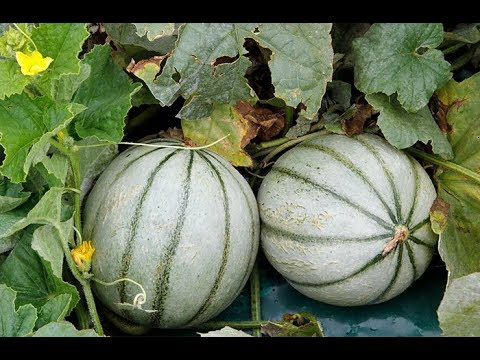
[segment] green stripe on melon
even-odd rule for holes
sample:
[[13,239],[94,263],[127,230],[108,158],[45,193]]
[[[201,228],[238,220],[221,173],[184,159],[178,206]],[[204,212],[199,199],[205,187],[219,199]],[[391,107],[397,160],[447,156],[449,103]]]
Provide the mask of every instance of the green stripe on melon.
[[[261,231],[262,246],[269,261],[297,290],[312,298],[335,305],[352,306],[383,302],[401,293],[424,272],[430,262],[437,237],[430,229],[429,210],[436,196],[434,187],[426,172],[417,161],[390,145],[378,136],[363,134],[351,138],[341,135],[330,134],[316,137],[300,144],[280,157],[262,182],[257,198],[262,222]],[[391,243],[393,236],[403,229],[408,229],[408,237]],[[387,251],[389,243],[396,245]]]
[[[102,174],[88,196],[85,207],[85,236],[93,241],[96,249],[91,268],[97,278],[107,281],[128,277],[142,284],[147,292],[147,301],[141,307],[149,312],[120,305],[124,302],[131,302],[140,289],[133,284],[125,283],[109,287],[96,284],[94,289],[97,296],[109,309],[134,322],[164,328],[173,328],[191,326],[207,321],[225,309],[238,295],[247,281],[258,249],[260,226],[255,197],[244,178],[223,158],[207,150],[191,150],[143,147],[139,146],[129,149],[118,156]],[[153,141],[159,145],[167,142]]]

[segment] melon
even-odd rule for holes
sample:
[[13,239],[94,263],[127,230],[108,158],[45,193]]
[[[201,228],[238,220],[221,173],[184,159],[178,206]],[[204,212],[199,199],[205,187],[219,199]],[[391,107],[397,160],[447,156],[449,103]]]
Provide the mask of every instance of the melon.
[[430,263],[438,237],[430,230],[429,211],[436,196],[436,191],[427,173],[415,159],[395,148],[376,135],[364,134],[350,138],[343,135],[330,134],[319,136],[301,143],[281,156],[264,179],[257,195],[261,220],[261,244],[268,260],[295,289],[309,297],[325,303],[342,306],[356,306],[384,302],[400,294],[422,275]]
[[[106,307],[121,316],[135,323],[161,328],[179,328],[193,326],[208,320],[221,312],[238,296],[248,279],[258,250],[260,235],[260,221],[255,197],[247,182],[233,166],[220,156],[208,150],[196,150],[135,146],[117,156],[101,175],[89,194],[84,207],[84,235],[86,239],[92,240],[96,250],[92,260],[92,272],[96,278],[109,282],[128,277],[144,286],[147,297],[140,309],[127,306],[140,291],[139,287],[126,281],[112,286],[94,285],[95,294]],[[179,145],[176,141],[157,141],[152,144]]]

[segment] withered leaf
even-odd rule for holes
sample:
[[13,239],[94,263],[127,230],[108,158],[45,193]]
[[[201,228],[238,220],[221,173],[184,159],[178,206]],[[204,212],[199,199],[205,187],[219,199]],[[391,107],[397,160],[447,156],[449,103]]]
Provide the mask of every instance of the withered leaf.
[[242,140],[242,148],[249,144],[251,140],[258,136],[263,141],[267,141],[278,135],[283,129],[285,125],[285,120],[282,114],[273,111],[264,107],[254,106],[244,101],[238,101],[233,108],[248,122],[248,128],[246,133]]
[[373,108],[369,105],[361,104],[357,104],[355,113],[352,118],[345,119],[342,123],[342,128],[345,132],[346,135],[350,137],[356,134],[359,134],[363,132],[363,128],[366,121],[372,116]]
[[323,337],[323,330],[320,324],[314,315],[309,313],[301,312],[296,314],[286,314],[282,316],[283,321],[279,322],[274,322],[270,321],[261,327],[261,332],[272,337]]
[[432,205],[430,212],[430,218],[432,230],[437,234],[441,234],[445,229],[448,223],[448,217],[450,206],[450,204],[439,198],[437,198]]

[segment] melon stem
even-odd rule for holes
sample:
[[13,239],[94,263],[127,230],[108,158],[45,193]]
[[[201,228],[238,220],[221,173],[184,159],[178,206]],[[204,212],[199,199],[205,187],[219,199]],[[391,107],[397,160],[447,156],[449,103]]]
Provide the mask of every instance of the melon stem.
[[400,243],[404,241],[408,238],[409,234],[409,232],[408,228],[404,225],[397,225],[395,228],[395,232],[393,237],[389,243],[387,244],[382,253],[382,256],[385,256],[390,252],[396,247],[398,243]]

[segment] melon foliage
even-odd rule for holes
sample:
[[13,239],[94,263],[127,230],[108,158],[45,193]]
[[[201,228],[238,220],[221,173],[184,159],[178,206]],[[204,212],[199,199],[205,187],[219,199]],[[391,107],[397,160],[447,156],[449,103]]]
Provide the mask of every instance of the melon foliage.
[[436,196],[435,188],[427,174],[417,161],[393,147],[378,136],[365,134],[351,138],[341,135],[329,134],[303,142],[280,157],[262,183],[257,196],[262,224],[261,229],[262,247],[269,261],[297,290],[311,298],[334,305],[351,306],[380,303],[389,300],[402,292],[421,276],[430,262],[437,239],[430,226],[429,211]]
[[[112,286],[96,284],[94,290],[99,299],[110,309],[119,315],[136,323],[163,328],[173,328],[193,326],[208,320],[222,311],[238,296],[248,279],[258,250],[260,227],[256,200],[247,182],[225,159],[209,151],[136,146],[120,154],[101,175],[88,197],[84,211],[85,217],[85,233],[97,249],[92,262],[94,276],[107,282],[126,277],[140,283],[145,289],[147,297],[141,309],[126,305],[140,292],[138,286],[125,282]],[[163,140],[153,144],[180,145],[176,142]]]

